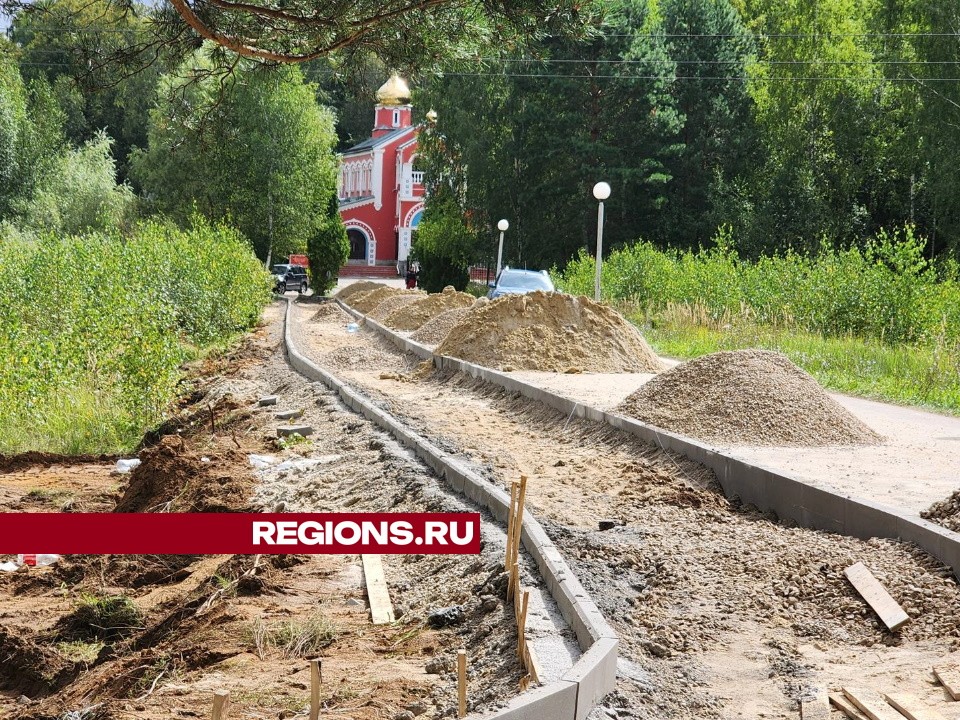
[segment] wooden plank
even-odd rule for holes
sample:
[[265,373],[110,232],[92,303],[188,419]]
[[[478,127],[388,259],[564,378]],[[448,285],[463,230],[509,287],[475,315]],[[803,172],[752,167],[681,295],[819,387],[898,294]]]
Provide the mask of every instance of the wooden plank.
[[905,693],[891,693],[884,695],[884,698],[903,715],[910,720],[945,720],[945,716],[934,709],[923,704],[919,699],[912,695]]
[[386,582],[380,554],[363,554],[361,558],[373,625],[391,623],[395,621],[395,617]]
[[524,643],[524,650],[525,656],[524,665],[532,682],[539,685],[541,673],[539,661],[532,645],[528,643]]
[[829,720],[830,716],[830,708],[826,697],[824,696],[811,700],[805,700],[801,701],[801,716],[802,720]]
[[842,693],[829,693],[828,697],[831,704],[842,712],[852,720],[868,720],[865,715],[858,710]]
[[855,687],[843,687],[843,692],[850,701],[870,720],[903,720],[903,716],[884,701],[880,694],[872,690]]
[[523,590],[521,594],[522,600],[520,614],[517,624],[518,636],[518,656],[522,659],[524,654],[523,653],[526,642],[525,631],[526,620],[528,608],[529,590]]
[[936,677],[954,700],[960,700],[960,666],[954,665],[943,665],[934,667],[933,671]]
[[904,625],[909,620],[909,616],[889,594],[863,563],[859,562],[843,570],[844,574],[858,592],[891,631],[895,631]]

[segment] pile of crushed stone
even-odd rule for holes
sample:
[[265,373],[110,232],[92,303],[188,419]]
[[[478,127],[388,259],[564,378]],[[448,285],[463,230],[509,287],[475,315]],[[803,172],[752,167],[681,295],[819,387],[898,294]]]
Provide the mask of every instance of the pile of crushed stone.
[[346,286],[336,293],[334,297],[343,301],[347,302],[349,298],[357,294],[382,288],[387,286],[381,283],[370,281],[360,281]]
[[360,371],[377,370],[395,365],[397,361],[397,356],[379,348],[364,346],[342,346],[330,351],[323,355],[321,361],[324,366],[343,371]]
[[474,310],[469,321],[453,328],[437,349],[436,353],[503,370],[571,371],[615,373],[626,372],[660,372],[664,366],[635,327],[614,310],[584,297],[538,291],[530,294],[503,296]]
[[951,530],[960,532],[960,489],[945,499],[932,504],[928,509],[920,512],[921,517]]
[[347,313],[335,302],[323,302],[311,318],[311,321],[316,322],[333,321],[340,322],[340,321],[349,322],[353,317]]
[[719,444],[796,446],[861,445],[878,443],[882,438],[832,399],[813,378],[780,353],[762,350],[740,350],[714,353],[685,363],[656,377],[625,399],[617,409],[620,413],[671,431]]
[[410,337],[412,341],[434,346],[441,343],[455,326],[466,319],[473,310],[472,306],[445,311],[426,323]]
[[432,294],[414,303],[408,305],[396,311],[385,318],[384,323],[391,328],[400,331],[414,331],[444,312],[455,309],[473,306],[476,298],[466,293],[456,291],[452,286],[446,286],[441,293]]
[[352,295],[346,302],[354,309],[366,315],[387,299],[405,292],[398,288],[393,288],[386,286],[380,286],[379,288],[365,292]]
[[392,313],[404,307],[409,304],[428,297],[426,293],[420,290],[401,290],[396,294],[389,297],[366,315],[371,318],[379,322],[382,321]]

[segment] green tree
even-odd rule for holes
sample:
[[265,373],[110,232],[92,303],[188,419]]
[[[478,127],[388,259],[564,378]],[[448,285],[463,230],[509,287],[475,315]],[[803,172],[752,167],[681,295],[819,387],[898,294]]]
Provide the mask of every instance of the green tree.
[[311,285],[316,294],[325,294],[336,285],[338,271],[346,262],[349,256],[350,245],[346,229],[339,214],[337,194],[330,195],[326,216],[309,239],[307,244],[308,256],[311,274]]
[[[152,112],[148,148],[133,157],[134,172],[155,207],[183,220],[196,208],[210,218],[230,220],[252,241],[257,254],[269,264],[274,257],[305,250],[309,240],[327,220],[329,198],[335,193],[336,161],[331,149],[335,141],[332,113],[317,104],[314,86],[304,83],[300,70],[292,65],[267,69],[250,64],[240,69],[222,86],[210,76],[184,86],[183,78],[165,78],[158,108]],[[166,91],[179,85],[183,91]]]
[[469,281],[468,267],[473,259],[477,237],[464,220],[464,213],[448,187],[437,187],[419,226],[411,252],[412,259],[421,265],[417,283],[428,292],[435,293],[450,285],[461,291],[465,289]]

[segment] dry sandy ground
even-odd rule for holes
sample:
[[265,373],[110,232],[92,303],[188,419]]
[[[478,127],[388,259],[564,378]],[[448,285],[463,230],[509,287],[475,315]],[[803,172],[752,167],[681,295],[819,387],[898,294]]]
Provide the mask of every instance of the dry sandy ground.
[[[954,659],[960,630],[960,591],[949,570],[915,548],[890,541],[867,542],[774,524],[750,509],[730,507],[704,469],[637,443],[636,439],[603,426],[563,417],[540,405],[456,375],[418,374],[418,363],[367,331],[350,334],[344,328],[351,319],[330,309],[317,315],[315,305],[296,308],[295,338],[301,350],[322,366],[329,357],[340,361],[327,367],[451,452],[456,452],[495,482],[505,484],[522,472],[530,474],[529,503],[622,638],[619,687],[597,717],[646,718],[798,718],[797,700],[845,684],[911,692],[952,718],[960,718],[960,709],[946,704],[944,691],[929,682],[932,664]],[[843,568],[859,560],[868,565],[916,618],[899,635],[888,634],[842,577]],[[610,532],[597,532],[597,520],[608,518],[624,523]],[[337,353],[348,345],[355,362]]]

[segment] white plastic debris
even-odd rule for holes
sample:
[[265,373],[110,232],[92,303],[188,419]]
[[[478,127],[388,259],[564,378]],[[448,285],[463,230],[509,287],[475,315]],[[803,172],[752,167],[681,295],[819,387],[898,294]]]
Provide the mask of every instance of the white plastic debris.
[[54,564],[60,559],[60,555],[54,554],[18,554],[16,561],[11,561],[0,563],[0,571],[7,572],[11,572],[19,570],[23,565],[30,566],[44,567]]
[[119,459],[116,464],[115,471],[121,474],[125,474],[130,472],[141,464],[141,460],[137,458],[130,459]]
[[0,563],[0,571],[5,572],[11,572],[16,571],[20,567],[17,563],[8,561],[6,562]]
[[205,456],[204,456],[199,460],[203,463],[207,463],[211,462],[210,458]]
[[359,329],[359,325],[356,323],[350,323],[345,326],[348,333],[356,333]]
[[247,457],[251,465],[258,470],[262,470],[276,463],[279,460],[275,456],[251,454]]

